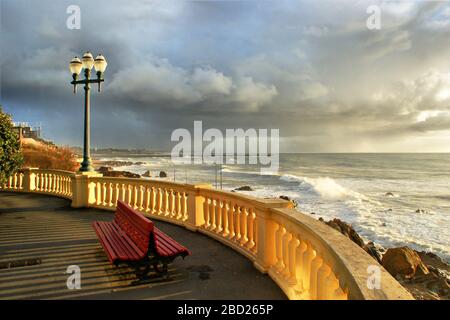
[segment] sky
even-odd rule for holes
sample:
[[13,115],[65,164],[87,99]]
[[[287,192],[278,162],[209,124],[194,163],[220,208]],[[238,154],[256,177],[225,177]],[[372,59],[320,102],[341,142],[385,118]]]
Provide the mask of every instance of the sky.
[[[0,36],[0,104],[17,122],[41,123],[44,137],[59,144],[81,146],[83,137],[83,89],[73,95],[68,62],[89,49],[93,54],[102,53],[108,62],[102,93],[92,90],[92,147],[142,148],[153,150],[170,150],[174,143],[170,139],[173,130],[179,128],[193,129],[193,120],[201,120],[205,129],[263,128],[280,130],[280,152],[450,152],[450,1],[284,1],[158,1],[130,0],[126,1],[0,0],[1,25]],[[79,5],[81,29],[67,29],[66,22],[70,15],[66,11],[70,5]],[[380,8],[380,29],[369,29],[367,8],[373,4]]]

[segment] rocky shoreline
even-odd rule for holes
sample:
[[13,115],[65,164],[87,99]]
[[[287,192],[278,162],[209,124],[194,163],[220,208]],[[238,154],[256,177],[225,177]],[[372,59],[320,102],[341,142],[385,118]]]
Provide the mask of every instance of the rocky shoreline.
[[334,219],[329,221],[319,218],[319,220],[338,231],[360,246],[389,272],[394,277],[418,300],[450,300],[450,265],[433,253],[414,250],[406,246],[386,249],[370,241],[366,243],[353,228],[351,225],[339,219]]
[[[322,218],[317,219],[343,234],[363,249],[379,263],[409,291],[417,300],[450,300],[450,265],[434,253],[414,250],[406,246],[391,248],[384,248],[380,245],[370,241],[366,243],[350,224],[336,218],[332,220],[326,221]],[[280,196],[279,198],[292,202],[295,208],[298,207],[298,203],[286,196]],[[239,187],[233,190],[249,190],[250,186],[243,186],[246,188]]]
[[115,170],[114,167],[118,167],[136,165],[143,165],[146,163],[141,161],[135,162],[130,161],[114,160],[95,160],[93,161],[96,171],[102,174],[106,177],[115,177],[138,178],[144,177],[149,178],[164,178],[168,176],[165,171],[159,171],[154,173],[147,171],[142,175],[127,171],[121,170]]

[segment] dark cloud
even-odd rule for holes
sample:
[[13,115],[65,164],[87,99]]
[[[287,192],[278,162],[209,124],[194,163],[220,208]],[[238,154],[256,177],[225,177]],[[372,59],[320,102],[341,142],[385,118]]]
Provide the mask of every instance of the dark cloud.
[[[382,28],[378,32],[366,29],[368,2],[344,1],[337,7],[332,1],[193,1],[50,1],[1,0],[1,101],[17,120],[43,123],[45,135],[59,143],[81,144],[83,108],[82,90],[72,96],[67,64],[70,59],[86,50],[103,53],[109,59],[104,90],[100,95],[94,89],[92,99],[93,145],[166,149],[171,146],[170,135],[172,130],[180,127],[191,128],[194,120],[204,120],[204,127],[231,128],[280,128],[282,151],[418,151],[450,151],[442,142],[449,132],[450,80],[449,5],[444,2],[408,2],[374,1],[369,4],[380,4],[382,9]],[[81,6],[81,30],[67,30],[66,25],[66,8],[74,3]]]

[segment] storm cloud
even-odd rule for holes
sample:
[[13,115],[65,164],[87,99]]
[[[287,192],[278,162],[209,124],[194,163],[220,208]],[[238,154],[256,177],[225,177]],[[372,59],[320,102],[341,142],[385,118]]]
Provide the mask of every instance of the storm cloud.
[[[280,128],[281,152],[351,152],[450,151],[450,31],[450,5],[445,2],[419,1],[340,1],[338,7],[335,1],[102,1],[51,1],[1,0],[1,83],[1,104],[16,120],[42,124],[45,137],[62,144],[82,145],[83,100],[81,87],[77,95],[72,94],[68,64],[71,58],[87,50],[104,55],[109,62],[102,93],[92,92],[92,145],[98,147],[142,148],[165,151],[171,147],[170,134],[176,128],[192,129],[194,120],[202,120],[204,128]],[[74,4],[81,8],[81,30],[70,30],[66,27],[67,7]],[[368,5],[379,5],[381,9],[381,30],[369,30],[366,25]]]

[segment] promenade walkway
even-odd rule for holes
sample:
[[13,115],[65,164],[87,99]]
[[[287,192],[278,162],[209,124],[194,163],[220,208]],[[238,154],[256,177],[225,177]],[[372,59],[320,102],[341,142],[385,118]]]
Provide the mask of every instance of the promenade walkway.
[[[112,220],[113,213],[94,209],[72,209],[68,200],[43,195],[0,192],[0,299],[64,299],[68,298],[97,299],[287,299],[281,289],[267,276],[262,274],[254,268],[252,262],[231,249],[208,237],[171,224],[155,221],[158,227],[191,250],[192,255],[183,260],[179,258],[169,266],[170,280],[155,279],[148,283],[136,285],[130,284],[136,279],[133,270],[127,267],[114,267],[110,265],[101,247],[91,226],[93,220]],[[66,270],[69,265],[78,265],[81,269],[81,290],[69,290],[66,285],[67,277]]]

